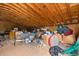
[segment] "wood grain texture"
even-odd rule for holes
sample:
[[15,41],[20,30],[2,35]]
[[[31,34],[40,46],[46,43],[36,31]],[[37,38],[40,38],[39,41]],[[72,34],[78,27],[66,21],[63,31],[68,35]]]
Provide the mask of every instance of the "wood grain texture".
[[25,27],[37,27],[52,26],[57,25],[59,23],[63,23],[63,24],[68,22],[71,23],[73,23],[71,22],[75,19],[78,19],[79,22],[79,4],[75,4],[63,3],[0,3],[0,20],[5,20],[6,22],[8,18],[8,21],[10,21],[16,24],[19,24]]

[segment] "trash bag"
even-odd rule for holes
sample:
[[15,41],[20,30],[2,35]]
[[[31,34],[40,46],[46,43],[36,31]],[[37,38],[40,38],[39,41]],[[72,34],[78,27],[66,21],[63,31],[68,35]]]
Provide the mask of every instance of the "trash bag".
[[57,28],[57,32],[60,34],[64,34],[66,36],[73,34],[73,30],[66,26],[62,25],[58,25]]
[[26,44],[31,43],[31,40],[28,38],[26,38],[25,41]]
[[42,40],[40,39],[36,39],[33,41],[37,44],[42,44]]
[[63,48],[62,50],[61,48],[57,46],[52,46],[54,47],[50,47],[49,52],[51,56],[58,56],[58,54],[63,52]]
[[65,36],[72,35],[73,34],[73,30],[72,30],[68,28],[68,31],[65,32],[64,30],[64,34]]
[[63,34],[63,26],[62,25],[58,25],[56,29],[59,34]]

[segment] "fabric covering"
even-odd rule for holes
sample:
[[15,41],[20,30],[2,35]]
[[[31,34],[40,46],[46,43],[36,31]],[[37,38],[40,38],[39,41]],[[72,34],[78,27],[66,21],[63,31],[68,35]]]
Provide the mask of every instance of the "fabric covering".
[[62,25],[58,25],[56,30],[58,30],[56,31],[60,34],[64,34],[65,36],[73,34],[73,29],[72,31],[69,27]]
[[73,56],[79,55],[75,52],[79,51],[79,36],[78,38],[75,44],[74,44],[64,51],[63,53],[66,54]]

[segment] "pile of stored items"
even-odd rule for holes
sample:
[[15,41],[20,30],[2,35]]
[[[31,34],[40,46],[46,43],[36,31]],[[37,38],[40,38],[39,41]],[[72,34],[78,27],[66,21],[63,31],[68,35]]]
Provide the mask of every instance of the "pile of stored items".
[[41,45],[45,44],[49,46],[50,47],[49,52],[51,56],[67,55],[71,56],[74,55],[72,56],[79,55],[78,50],[79,52],[79,37],[76,39],[75,35],[72,29],[71,29],[65,25],[61,25],[61,24],[55,27],[57,28],[53,31],[52,31],[48,28],[35,29],[31,31],[23,30],[18,30],[18,28],[14,28],[13,30],[5,32],[6,33],[0,33],[0,47],[4,46],[3,45],[2,41],[3,42],[5,39],[8,45],[9,38],[11,40],[13,40],[14,44],[15,47],[17,42],[17,41],[21,41],[25,43],[25,44],[36,43],[36,44]]
[[69,28],[69,27],[62,25],[58,25],[56,29],[56,30],[53,35],[50,36],[48,40],[48,44],[50,47],[49,52],[52,56],[65,55],[74,56],[79,55],[78,50],[79,52],[79,36],[76,41],[76,39],[72,29]]
[[14,28],[14,29],[10,31],[9,30],[7,34],[3,33],[1,33],[0,38],[0,45],[2,48],[3,44],[2,46],[3,42],[3,38],[5,42],[6,41],[7,44],[10,40],[13,40],[14,44],[14,47],[18,41],[25,42],[23,43],[28,44],[32,43],[32,42],[40,45],[43,44],[43,38],[42,40],[43,31],[39,30],[41,29],[36,29],[31,31],[23,30],[19,30],[18,28]]

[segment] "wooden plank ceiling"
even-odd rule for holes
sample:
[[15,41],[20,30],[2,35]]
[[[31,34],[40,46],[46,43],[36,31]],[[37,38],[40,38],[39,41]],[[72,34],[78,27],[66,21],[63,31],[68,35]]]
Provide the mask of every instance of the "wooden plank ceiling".
[[65,23],[66,24],[73,23],[75,23],[73,22],[78,23],[79,19],[79,4],[74,4],[60,3],[0,3],[0,20],[5,21],[9,21],[7,22],[13,23],[19,26],[30,27],[38,27],[51,26],[58,25],[56,24],[63,23],[61,24]]

